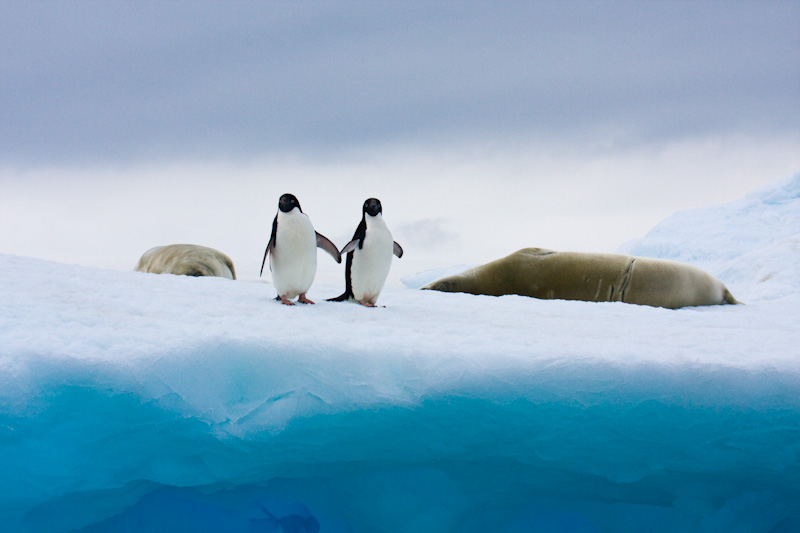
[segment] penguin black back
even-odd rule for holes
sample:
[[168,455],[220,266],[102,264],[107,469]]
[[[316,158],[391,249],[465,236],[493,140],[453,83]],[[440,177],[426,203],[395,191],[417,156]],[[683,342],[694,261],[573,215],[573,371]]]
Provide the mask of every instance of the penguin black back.
[[[363,249],[363,244],[366,234],[366,214],[370,208],[377,213],[381,211],[380,201],[371,197],[371,199],[366,200],[362,208],[362,218],[354,233],[353,237],[350,242],[357,241],[359,249]],[[346,286],[344,293],[334,298],[329,299],[328,301],[337,302],[346,301],[350,299],[353,295],[351,274],[353,257],[354,253],[351,251],[347,253],[346,260],[345,278]],[[377,211],[375,211],[375,203],[377,203]]]

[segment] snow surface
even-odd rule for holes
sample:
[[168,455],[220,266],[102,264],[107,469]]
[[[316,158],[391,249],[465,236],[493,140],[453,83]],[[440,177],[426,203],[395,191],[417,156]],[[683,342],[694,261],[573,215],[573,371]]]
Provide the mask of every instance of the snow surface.
[[[321,303],[289,308],[276,303],[270,283],[99,270],[0,254],[0,522],[7,531],[245,531],[250,532],[799,531],[800,519],[800,179],[799,174],[730,204],[676,214],[621,251],[693,262],[721,278],[744,305],[669,310],[623,304],[535,300],[517,296],[487,297],[387,287],[377,309],[320,301],[339,294],[341,287],[313,287],[309,296]],[[418,287],[450,269],[410,277],[406,284]]]

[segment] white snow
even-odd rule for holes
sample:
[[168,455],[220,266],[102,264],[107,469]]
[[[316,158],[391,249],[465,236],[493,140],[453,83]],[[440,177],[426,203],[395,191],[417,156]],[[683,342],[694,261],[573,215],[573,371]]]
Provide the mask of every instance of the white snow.
[[[678,213],[621,252],[689,261],[717,275],[745,305],[668,310],[615,303],[544,301],[514,296],[496,298],[386,287],[376,309],[322,301],[341,293],[341,286],[313,286],[309,294],[317,306],[280,306],[270,283],[99,270],[0,254],[0,521],[8,531],[436,531],[795,531],[800,523],[800,173],[730,204]],[[445,268],[404,279],[409,288],[456,270]]]

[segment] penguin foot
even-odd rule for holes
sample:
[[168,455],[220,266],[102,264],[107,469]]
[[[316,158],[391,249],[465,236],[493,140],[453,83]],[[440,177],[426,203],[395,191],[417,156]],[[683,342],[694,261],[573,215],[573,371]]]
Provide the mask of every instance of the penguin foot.
[[295,303],[288,299],[284,296],[279,296],[279,297],[281,304],[291,306],[295,305]]
[[305,293],[299,295],[299,299],[297,300],[301,303],[306,304],[314,304],[316,303],[312,301],[306,297]]
[[362,305],[362,306],[374,308],[378,306],[374,303],[373,303],[366,301],[358,301],[358,303]]

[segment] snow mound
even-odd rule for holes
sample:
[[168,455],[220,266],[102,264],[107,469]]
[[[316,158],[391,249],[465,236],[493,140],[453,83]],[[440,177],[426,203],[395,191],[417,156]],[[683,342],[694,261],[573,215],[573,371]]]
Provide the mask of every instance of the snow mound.
[[692,263],[713,273],[723,280],[738,299],[748,301],[761,298],[774,299],[797,290],[797,281],[800,277],[800,173],[753,193],[740,200],[725,205],[679,212],[659,224],[642,239],[622,245],[620,251],[628,254],[672,259]]
[[491,297],[388,288],[378,309],[323,301],[339,292],[335,287],[312,287],[317,306],[281,307],[268,283],[105,271],[0,254],[0,522],[7,531],[409,532],[638,531],[800,531],[800,290],[798,234],[798,176],[732,204],[674,215],[625,252],[693,262],[720,277],[746,305],[669,310],[614,303],[545,301],[515,296]]

